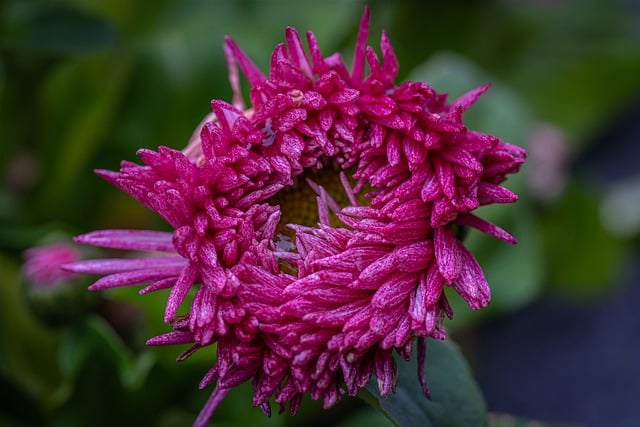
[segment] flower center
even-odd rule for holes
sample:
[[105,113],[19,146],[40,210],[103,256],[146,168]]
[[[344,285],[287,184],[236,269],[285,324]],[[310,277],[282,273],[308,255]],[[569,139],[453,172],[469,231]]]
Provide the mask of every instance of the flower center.
[[[319,197],[318,191],[321,187],[341,208],[350,204],[340,177],[340,170],[337,166],[327,165],[321,169],[312,171],[307,171],[297,178],[294,185],[281,191],[269,200],[269,204],[279,204],[281,211],[281,219],[277,230],[278,234],[285,237],[293,242],[296,234],[286,225],[293,224],[316,227],[320,220],[318,210],[317,197]],[[336,227],[343,226],[337,218],[331,215],[331,225]]]

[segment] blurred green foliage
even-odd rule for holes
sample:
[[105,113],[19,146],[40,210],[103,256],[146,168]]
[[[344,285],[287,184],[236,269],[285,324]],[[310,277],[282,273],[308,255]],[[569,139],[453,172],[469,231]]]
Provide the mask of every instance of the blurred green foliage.
[[[208,396],[195,385],[211,364],[212,351],[202,350],[186,363],[174,364],[178,349],[144,349],[144,339],[168,330],[161,320],[165,294],[140,296],[132,289],[104,292],[94,313],[62,328],[44,324],[30,310],[20,277],[21,252],[55,232],[78,233],[101,228],[165,228],[157,217],[92,174],[94,168],[116,169],[121,159],[135,160],[135,151],[142,147],[183,147],[214,98],[231,98],[221,46],[224,34],[230,34],[265,71],[274,45],[283,40],[286,25],[315,32],[325,54],[337,51],[350,55],[364,1],[181,1],[133,2],[122,0],[4,0],[0,9],[0,426],[154,425],[163,427],[189,425]],[[574,155],[586,149],[595,135],[640,94],[640,10],[630,1],[567,0],[557,2],[513,0],[433,2],[369,2],[372,10],[371,44],[375,47],[382,27],[388,30],[402,65],[401,76],[424,80],[453,96],[490,81],[494,86],[467,115],[469,125],[526,147],[531,142],[532,130],[542,120],[564,131]],[[522,196],[515,206],[484,208],[479,213],[511,231],[521,242],[514,248],[472,232],[468,241],[492,284],[493,302],[488,309],[474,314],[452,296],[456,315],[452,328],[465,328],[483,317],[517,309],[550,290],[560,290],[563,295],[581,297],[604,291],[624,259],[626,242],[609,235],[598,219],[599,190],[571,175],[563,196],[545,204],[531,195],[527,186],[528,167],[508,184]],[[352,399],[325,413],[316,402],[306,402],[298,417],[276,416],[268,420],[256,408],[249,408],[249,385],[232,392],[215,415],[215,425],[300,425],[385,426],[390,422]]]

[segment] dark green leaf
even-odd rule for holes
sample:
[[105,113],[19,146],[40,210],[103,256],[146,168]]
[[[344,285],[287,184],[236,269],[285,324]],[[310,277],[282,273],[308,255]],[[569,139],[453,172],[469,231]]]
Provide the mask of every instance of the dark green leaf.
[[398,360],[398,385],[394,394],[385,399],[379,397],[376,381],[372,381],[366,388],[367,392],[361,397],[383,412],[396,426],[409,427],[450,427],[487,426],[486,406],[482,395],[472,376],[470,369],[457,347],[450,341],[441,341],[429,339],[427,347],[426,376],[432,399],[428,400],[423,393],[417,377],[416,355],[408,362]]
[[385,415],[378,411],[376,411],[372,408],[368,408],[368,410],[363,410],[348,418],[339,424],[339,427],[388,427],[394,425]]

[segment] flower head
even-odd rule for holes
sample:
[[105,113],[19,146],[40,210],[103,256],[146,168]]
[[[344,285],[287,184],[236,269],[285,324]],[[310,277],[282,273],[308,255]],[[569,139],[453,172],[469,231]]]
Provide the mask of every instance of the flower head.
[[71,263],[80,262],[86,255],[85,251],[76,246],[60,240],[60,236],[51,235],[44,238],[46,242],[55,239],[56,243],[46,243],[27,249],[23,255],[25,260],[22,269],[24,288],[22,295],[31,314],[40,322],[47,327],[56,328],[68,325],[78,321],[95,307],[96,296],[87,294],[85,289],[86,283],[83,277],[76,273],[67,270],[65,266]]
[[72,280],[77,277],[77,274],[64,270],[61,266],[80,260],[82,257],[77,249],[70,245],[65,243],[55,243],[31,248],[25,251],[24,256],[25,261],[22,268],[23,275],[33,287],[54,287],[60,284]]
[[[426,337],[445,338],[443,319],[453,315],[443,289],[450,286],[475,310],[489,303],[490,291],[479,264],[456,236],[455,228],[467,225],[513,244],[516,240],[504,230],[472,214],[480,205],[515,202],[516,194],[499,185],[523,163],[526,152],[493,136],[471,131],[463,123],[463,114],[488,87],[474,89],[451,103],[424,82],[394,83],[400,64],[385,32],[381,39],[381,58],[366,44],[370,12],[366,9],[358,33],[353,66],[349,70],[338,53],[324,58],[313,33],[306,33],[310,56],[305,53],[299,33],[291,27],[285,31],[286,43],[275,48],[267,77],[229,37],[224,42],[234,96],[231,104],[214,99],[212,110],[183,151],[162,147],[138,152],[144,165],[123,161],[119,172],[97,172],[164,218],[174,231],[106,230],[79,236],[76,241],[92,245],[145,252],[135,258],[82,261],[67,266],[72,271],[105,275],[91,289],[150,283],[141,293],[170,288],[165,317],[175,331],[150,339],[149,345],[193,344],[180,358],[216,341],[217,362],[201,382],[202,388],[215,381],[216,387],[195,425],[205,424],[228,390],[252,378],[255,404],[268,413],[270,398],[296,412],[305,393],[330,407],[346,393],[354,396],[375,373],[382,396],[392,393],[397,379],[394,351],[407,360],[417,339],[419,361],[424,362]],[[317,195],[318,223],[280,225],[280,218],[287,209],[280,196],[304,185],[304,178]],[[314,179],[325,171],[344,188],[342,202]],[[251,83],[250,108],[243,104],[239,81],[240,69]],[[185,315],[177,315],[192,287],[196,294]],[[422,371],[418,378],[428,394]]]

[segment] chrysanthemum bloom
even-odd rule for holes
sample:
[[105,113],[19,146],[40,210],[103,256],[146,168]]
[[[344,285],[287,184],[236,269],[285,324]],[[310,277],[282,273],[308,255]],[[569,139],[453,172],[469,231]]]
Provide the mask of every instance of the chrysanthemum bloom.
[[25,251],[24,256],[25,261],[22,268],[22,273],[31,286],[36,287],[54,287],[60,284],[74,279],[78,274],[62,269],[63,265],[75,262],[82,258],[78,250],[69,244],[63,243],[55,243],[42,246],[33,247]]
[[24,287],[22,294],[27,307],[32,315],[40,322],[48,327],[55,328],[71,324],[84,316],[92,309],[97,298],[93,295],[87,294],[85,290],[86,284],[85,278],[78,274],[64,269],[65,265],[83,260],[85,253],[76,246],[63,241],[53,243],[47,243],[26,250],[23,255],[25,260],[21,270]]
[[[366,43],[369,17],[367,9],[361,22],[351,71],[337,54],[323,58],[313,33],[306,33],[311,57],[307,57],[296,29],[286,30],[286,43],[274,49],[269,76],[265,76],[230,38],[225,45],[234,95],[233,102],[212,101],[213,116],[182,152],[166,148],[139,151],[145,166],[124,161],[119,172],[98,173],[158,213],[174,228],[173,232],[104,230],[77,237],[78,241],[99,246],[157,253],[132,259],[86,261],[69,266],[73,271],[107,275],[92,286],[93,290],[150,282],[143,292],[171,288],[164,318],[176,331],[149,340],[152,345],[193,343],[181,358],[202,347],[217,342],[217,361],[200,385],[217,384],[196,425],[204,425],[228,390],[251,378],[255,387],[254,403],[268,413],[270,398],[296,412],[304,394],[323,400],[325,408],[335,404],[346,391],[353,396],[376,374],[381,395],[387,396],[397,383],[393,351],[409,359],[413,341],[418,338],[419,380],[428,393],[422,371],[426,337],[444,338],[443,317],[453,315],[442,289],[450,285],[475,310],[489,303],[490,290],[478,262],[455,235],[459,226],[470,226],[513,244],[516,240],[503,230],[470,213],[483,204],[515,202],[517,195],[499,185],[524,162],[525,151],[495,137],[467,130],[461,116],[488,87],[473,90],[450,104],[425,83],[394,84],[399,66],[387,35],[381,35],[381,61]],[[304,178],[317,194],[319,223],[289,225],[296,237],[293,243],[278,220],[288,214],[283,194],[304,185]],[[344,186],[345,201],[341,205],[314,179],[323,168]],[[250,109],[243,106],[238,68],[246,75],[252,87]],[[185,317],[176,315],[189,290],[196,287],[195,297]],[[364,76],[365,61],[371,72]]]

